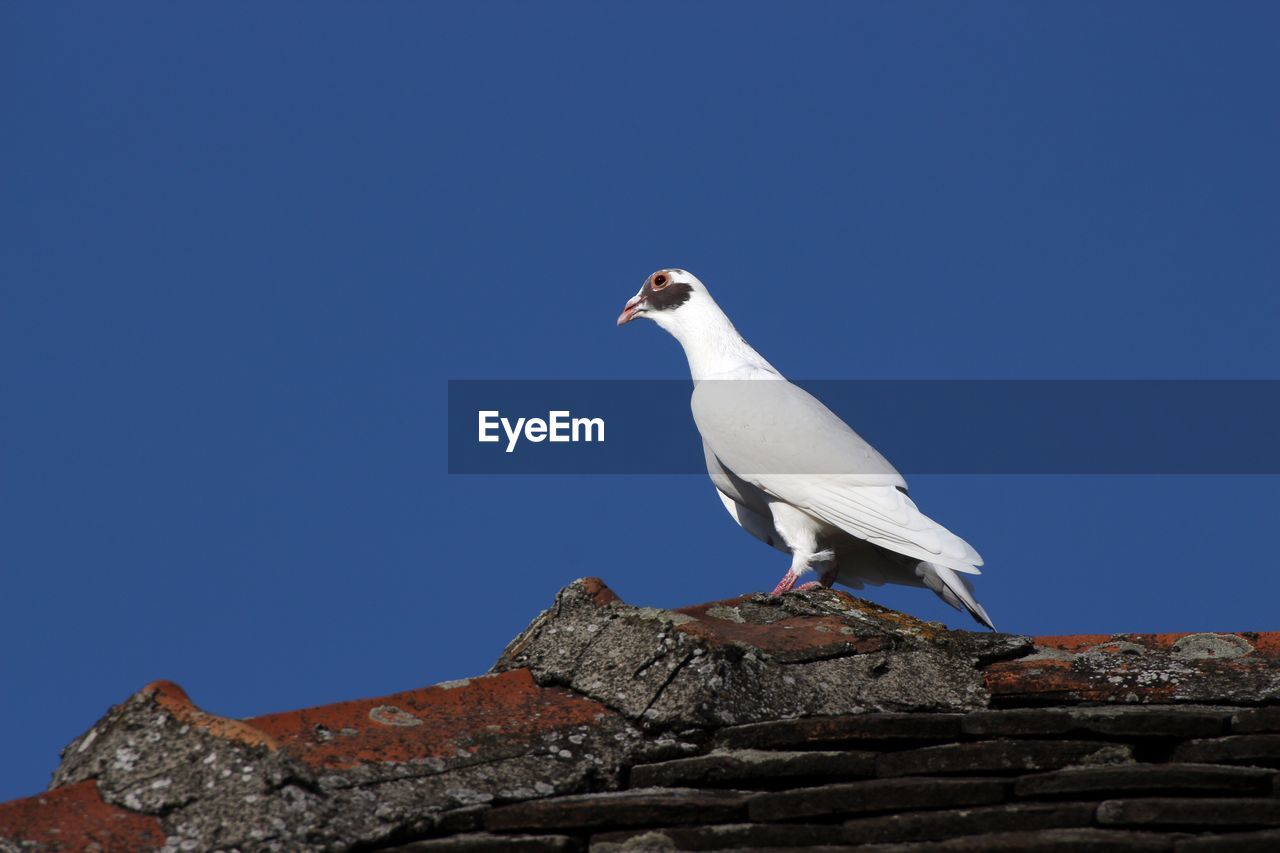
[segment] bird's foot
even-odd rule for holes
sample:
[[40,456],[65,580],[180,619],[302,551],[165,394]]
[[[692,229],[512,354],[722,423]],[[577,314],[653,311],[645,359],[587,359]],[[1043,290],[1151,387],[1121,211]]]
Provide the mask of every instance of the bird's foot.
[[[833,567],[822,572],[818,580],[806,583],[798,587],[795,591],[803,591],[821,588],[830,588],[836,580],[836,572]],[[770,595],[776,596],[792,590],[803,571],[789,570],[778,583]]]
[[796,591],[806,591],[830,588],[835,583],[836,577],[836,571],[833,569],[828,569],[821,574],[818,580],[808,582],[796,588]]

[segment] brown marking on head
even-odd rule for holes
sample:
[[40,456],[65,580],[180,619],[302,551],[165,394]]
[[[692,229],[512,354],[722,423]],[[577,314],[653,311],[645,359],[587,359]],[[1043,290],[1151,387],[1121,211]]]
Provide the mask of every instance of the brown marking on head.
[[648,306],[654,310],[667,310],[676,308],[688,301],[692,293],[692,286],[685,282],[676,280],[674,274],[679,271],[671,270],[661,270],[649,276],[642,290],[643,297]]

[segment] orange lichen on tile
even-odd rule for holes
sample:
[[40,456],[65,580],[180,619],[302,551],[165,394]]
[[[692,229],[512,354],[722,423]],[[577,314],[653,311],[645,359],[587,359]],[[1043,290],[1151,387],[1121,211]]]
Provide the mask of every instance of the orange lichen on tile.
[[485,747],[518,751],[539,735],[576,726],[593,726],[606,717],[617,716],[603,705],[561,688],[537,686],[528,670],[522,669],[370,699],[347,702],[254,718],[250,723],[278,740],[284,748],[313,766],[340,769],[367,763],[399,763],[466,758]]
[[598,607],[622,601],[608,586],[602,579],[595,577],[587,577],[580,580],[584,590]]
[[1177,683],[1148,679],[1149,669],[1139,664],[1120,663],[1105,669],[1080,667],[1068,660],[1022,660],[995,663],[984,671],[984,683],[997,700],[1018,697],[1033,699],[1038,703],[1061,701],[1110,703],[1120,701],[1164,702],[1173,699]]
[[985,685],[994,696],[1028,692],[1028,685],[1034,684],[1038,694],[1051,698],[1056,694],[1067,694],[1079,688],[1079,679],[1074,675],[1072,661],[1053,659],[1021,660],[998,662],[986,668],[983,673]]
[[850,607],[857,610],[865,616],[887,625],[893,631],[909,633],[922,639],[936,641],[944,638],[951,633],[943,623],[925,621],[905,613],[887,608],[865,600],[857,598],[843,591],[832,591],[845,599]]
[[1270,673],[1280,647],[1280,635],[1273,633],[1229,632],[1048,636],[1035,638],[1036,655],[991,665],[984,670],[985,685],[999,701],[1143,702],[1198,701],[1256,702],[1269,691]]
[[152,697],[156,704],[181,722],[216,736],[254,746],[260,746],[275,750],[280,746],[270,735],[244,722],[211,714],[198,708],[178,684],[166,680],[159,680],[147,685],[141,692]]
[[1095,646],[1109,642],[1113,639],[1113,635],[1072,635],[1068,636],[1042,636],[1033,638],[1036,647],[1047,648],[1076,653],[1084,651]]
[[23,799],[0,804],[0,837],[24,848],[28,846],[50,851],[121,850],[133,851],[159,848],[165,844],[165,834],[157,818],[124,810],[103,801],[93,780],[86,781]]
[[1280,632],[1182,632],[1174,633],[1050,636],[1036,637],[1034,641],[1037,647],[1075,653],[1123,650],[1126,643],[1152,650],[1178,651],[1180,647],[1196,641],[1217,641],[1225,644],[1228,651],[1233,652],[1232,656],[1249,653],[1270,657],[1280,657]]
[[1251,642],[1258,653],[1269,657],[1280,657],[1280,632],[1236,632],[1240,636]]

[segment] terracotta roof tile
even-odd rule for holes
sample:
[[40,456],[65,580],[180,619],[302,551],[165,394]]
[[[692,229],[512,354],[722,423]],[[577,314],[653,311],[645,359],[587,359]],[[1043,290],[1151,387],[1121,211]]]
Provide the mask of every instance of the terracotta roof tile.
[[560,688],[537,686],[528,670],[516,670],[370,699],[255,717],[246,723],[263,732],[311,766],[335,769],[350,768],[369,762],[389,763],[438,760],[447,764],[482,753],[489,759],[500,753],[523,754],[534,739],[553,731],[594,724],[616,714],[601,704]]
[[722,647],[731,646],[758,649],[782,661],[801,661],[834,654],[865,654],[883,650],[891,646],[892,638],[886,635],[861,635],[843,619],[834,615],[815,615],[793,616],[782,614],[770,621],[750,622],[742,610],[757,606],[753,594],[736,598],[679,609],[674,612],[693,617],[674,626],[675,630],[704,640],[711,645]]
[[1280,633],[1228,633],[1144,634],[1035,638],[1035,653],[1023,658],[998,662],[985,669],[986,685],[999,704],[1020,704],[1137,702],[1152,703],[1185,702],[1236,704],[1257,704],[1280,701],[1280,682],[1273,677],[1280,645]]
[[31,847],[53,851],[110,850],[138,850],[158,847],[164,844],[165,834],[158,819],[114,806],[103,801],[94,782],[90,780],[31,797],[0,804],[0,845],[7,840],[24,849]]
[[49,793],[0,806],[0,849],[127,850],[157,848],[272,850],[576,850],[835,848],[870,843],[868,851],[1171,850],[1274,849],[1280,770],[1280,633],[1144,634],[1031,638],[953,631],[832,591],[745,596],[673,610],[629,606],[597,578],[570,585],[508,648],[489,675],[389,695],[237,720],[203,712],[176,684],[157,681],[131,696],[68,746]]
[[242,743],[252,747],[260,746],[276,750],[279,745],[271,736],[259,728],[244,722],[211,714],[202,710],[192,703],[185,691],[178,685],[170,681],[159,680],[145,686],[139,693],[152,697],[159,708],[167,712],[176,720],[218,737]]

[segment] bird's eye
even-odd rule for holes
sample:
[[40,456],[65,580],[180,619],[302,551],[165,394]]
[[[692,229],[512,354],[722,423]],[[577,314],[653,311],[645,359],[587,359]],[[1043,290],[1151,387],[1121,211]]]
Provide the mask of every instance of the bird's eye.
[[656,290],[660,290],[666,287],[670,282],[669,278],[663,274],[657,274],[652,281],[652,289]]

